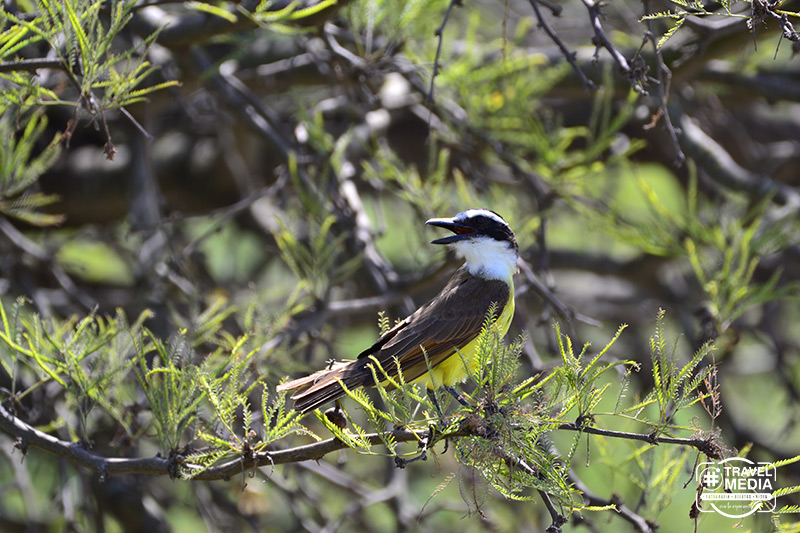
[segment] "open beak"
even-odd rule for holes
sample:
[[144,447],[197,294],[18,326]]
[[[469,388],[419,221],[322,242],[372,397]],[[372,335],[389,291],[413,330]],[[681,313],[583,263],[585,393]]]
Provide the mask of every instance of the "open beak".
[[453,235],[431,241],[431,244],[441,244],[445,245],[469,238],[470,234],[476,231],[472,228],[456,222],[451,218],[433,218],[426,221],[426,225],[430,225],[444,228],[451,231],[455,234]]

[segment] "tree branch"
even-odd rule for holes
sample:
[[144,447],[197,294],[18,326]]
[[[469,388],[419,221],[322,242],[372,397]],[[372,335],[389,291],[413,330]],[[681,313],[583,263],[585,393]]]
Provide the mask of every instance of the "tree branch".
[[626,59],[616,48],[607,36],[600,22],[600,4],[594,0],[582,0],[588,11],[590,20],[594,33],[593,43],[598,48],[605,48],[609,53],[617,64],[621,72],[625,75],[633,89],[640,94],[646,95],[647,91],[644,88],[644,73],[632,68]]
[[64,71],[68,71],[64,64],[60,59],[39,58],[33,58],[31,59],[24,59],[6,62],[0,62],[0,73],[19,71],[27,71],[34,72],[39,69],[55,69]]
[[[682,164],[685,160],[685,156],[680,147],[677,133],[672,123],[670,115],[667,108],[667,104],[672,75],[671,71],[666,65],[656,39],[653,19],[647,19],[647,25],[648,29],[644,38],[651,42],[656,61],[657,70],[656,74],[657,84],[656,91],[659,102],[659,109],[653,119],[652,123],[654,126],[659,117],[663,117],[664,125],[672,143],[676,151],[676,164]],[[644,10],[648,14],[651,12],[649,0],[644,0]]]
[[[9,411],[5,405],[0,404],[0,429],[16,439],[15,446],[25,453],[32,446],[56,455],[98,474],[101,480],[109,475],[132,474],[167,475],[175,478],[185,460],[183,456],[140,458],[107,458],[90,452],[79,443],[65,441],[36,429],[21,421]],[[195,481],[206,481],[227,479],[256,467],[300,462],[310,460],[318,460],[332,452],[347,448],[345,443],[335,438],[287,449],[252,453],[208,468],[191,477]],[[615,431],[579,425],[575,423],[564,423],[557,426],[558,430],[580,431],[584,433],[649,442],[653,444],[668,443],[694,447],[711,458],[721,459],[720,449],[711,439],[690,439]],[[371,445],[380,445],[387,436],[398,442],[418,441],[427,435],[427,430],[396,429],[383,434],[372,433],[365,436]],[[437,435],[436,442],[446,438],[475,436],[465,427],[450,433]],[[520,460],[512,458],[516,464],[535,474],[535,470]]]
[[[177,476],[179,466],[186,460],[183,456],[140,458],[108,458],[92,453],[77,442],[68,442],[38,430],[21,421],[8,410],[6,406],[0,403],[0,429],[16,439],[15,446],[26,454],[30,446],[41,449],[98,474],[102,480],[108,475],[131,474],[162,475]],[[227,479],[255,467],[292,463],[310,460],[319,460],[329,453],[347,448],[346,444],[334,437],[323,441],[282,450],[266,451],[234,459],[206,469],[191,478],[195,480],[204,481]],[[428,434],[426,430],[416,431],[408,429],[395,429],[384,434],[372,433],[365,436],[372,445],[380,445],[387,436],[398,442],[416,441]],[[465,429],[437,436],[437,440],[469,435]]]
[[720,447],[710,439],[688,438],[683,438],[664,436],[660,436],[653,434],[645,434],[608,430],[577,424],[579,423],[562,423],[556,429],[575,431],[591,434],[623,439],[644,441],[656,445],[661,443],[674,444],[693,447],[713,459],[722,459],[722,455]]
[[433,70],[430,81],[430,85],[426,100],[426,104],[430,109],[430,116],[433,116],[432,106],[434,94],[435,80],[439,72],[439,64],[443,43],[443,34],[451,12],[454,6],[463,6],[461,0],[451,0],[446,10],[441,24],[437,29],[434,34],[438,39],[437,47],[434,59]]
[[538,28],[543,29],[560,50],[573,69],[579,77],[585,89],[590,90],[597,90],[596,84],[585,75],[576,62],[575,53],[570,51],[555,31],[546,20],[539,9],[539,0],[529,0],[537,19]]
[[605,499],[593,493],[580,479],[571,469],[568,474],[569,481],[581,492],[585,502],[590,505],[603,507],[609,505],[614,505],[617,514],[623,519],[631,524],[641,533],[654,533],[658,525],[653,525],[641,516],[637,514],[625,505],[618,496],[614,495],[611,499]]
[[696,160],[699,166],[703,167],[712,179],[727,188],[745,192],[758,199],[774,194],[774,201],[780,204],[795,207],[800,206],[800,194],[791,187],[776,181],[767,176],[754,173],[742,167],[732,158],[728,152],[706,133],[695,121],[685,114],[681,113],[678,118],[680,129],[679,142],[685,153]]

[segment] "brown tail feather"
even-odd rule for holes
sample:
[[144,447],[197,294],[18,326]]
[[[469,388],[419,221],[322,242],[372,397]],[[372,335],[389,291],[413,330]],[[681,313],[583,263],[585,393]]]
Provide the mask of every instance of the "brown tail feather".
[[292,390],[296,391],[290,399],[295,400],[294,410],[305,413],[345,395],[341,382],[349,389],[365,385],[367,380],[372,384],[371,373],[365,367],[364,361],[336,362],[329,368],[278,386],[276,391],[285,391]]

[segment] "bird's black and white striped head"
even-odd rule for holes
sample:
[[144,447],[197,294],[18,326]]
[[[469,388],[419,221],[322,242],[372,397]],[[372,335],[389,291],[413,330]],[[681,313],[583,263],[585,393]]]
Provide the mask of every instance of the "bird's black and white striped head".
[[518,247],[513,230],[499,214],[487,209],[470,209],[450,218],[435,218],[428,220],[426,224],[449,229],[454,235],[430,241],[434,244],[452,245],[456,252],[465,258],[467,267],[472,274],[489,279],[498,279],[509,280],[516,269]]

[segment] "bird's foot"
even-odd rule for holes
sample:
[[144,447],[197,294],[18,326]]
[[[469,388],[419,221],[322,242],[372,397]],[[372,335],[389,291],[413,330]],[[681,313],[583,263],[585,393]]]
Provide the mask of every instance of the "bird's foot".
[[[420,453],[411,459],[406,459],[395,455],[395,465],[399,468],[403,469],[410,464],[421,460],[423,461],[427,460],[427,452],[430,446],[432,446],[436,432],[438,431],[435,424],[430,424],[425,436],[420,439],[419,443]],[[447,451],[447,443],[446,441],[444,453]]]

